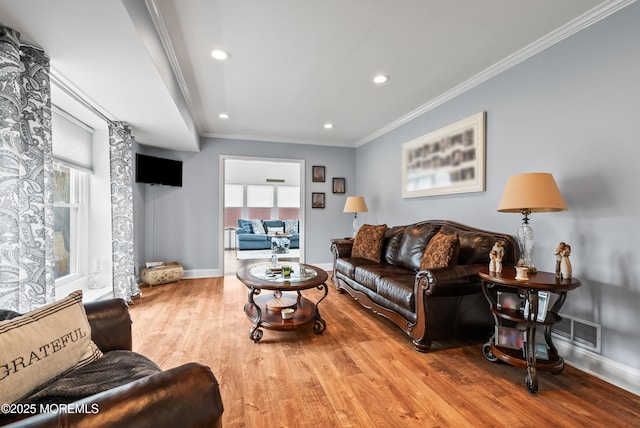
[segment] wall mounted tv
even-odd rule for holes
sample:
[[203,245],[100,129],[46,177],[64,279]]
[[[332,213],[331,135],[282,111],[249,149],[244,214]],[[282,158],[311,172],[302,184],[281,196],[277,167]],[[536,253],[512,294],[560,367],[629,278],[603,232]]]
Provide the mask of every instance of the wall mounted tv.
[[136,154],[136,182],[158,185],[164,185],[182,187],[182,162],[180,161],[140,154]]

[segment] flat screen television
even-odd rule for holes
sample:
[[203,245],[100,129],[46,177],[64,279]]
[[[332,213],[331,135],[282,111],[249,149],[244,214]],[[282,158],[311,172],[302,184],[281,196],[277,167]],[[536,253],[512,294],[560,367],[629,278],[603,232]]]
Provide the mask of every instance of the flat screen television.
[[136,154],[136,182],[158,185],[164,185],[182,187],[182,161],[162,158],[140,154]]

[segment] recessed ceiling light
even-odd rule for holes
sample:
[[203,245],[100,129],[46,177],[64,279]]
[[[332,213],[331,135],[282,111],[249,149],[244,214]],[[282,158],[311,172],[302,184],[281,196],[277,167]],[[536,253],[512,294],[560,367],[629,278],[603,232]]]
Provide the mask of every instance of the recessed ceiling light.
[[390,78],[388,75],[381,74],[379,74],[375,76],[374,75],[373,82],[377,84],[382,84],[388,82]]
[[226,113],[220,113],[218,116],[219,118],[224,119],[229,119],[229,115]]
[[226,51],[222,49],[214,49],[211,54],[215,59],[223,61],[224,60],[228,59],[230,56],[229,52]]
[[331,129],[335,126],[331,123],[325,123],[324,126],[325,129]]

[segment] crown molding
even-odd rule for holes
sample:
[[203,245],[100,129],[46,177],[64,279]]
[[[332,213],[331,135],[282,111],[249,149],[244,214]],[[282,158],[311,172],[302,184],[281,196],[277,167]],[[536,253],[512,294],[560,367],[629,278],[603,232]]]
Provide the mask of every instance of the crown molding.
[[299,138],[282,137],[272,136],[268,137],[246,134],[242,135],[238,134],[205,133],[204,133],[200,137],[207,138],[211,138],[252,141],[269,142],[275,143],[296,144],[313,145],[326,146],[345,147],[354,148],[353,143],[345,141],[312,140],[307,140]]
[[448,91],[434,98],[411,112],[392,122],[375,132],[355,142],[355,147],[359,147],[372,141],[449,101],[467,91],[498,75],[550,47],[635,2],[637,0],[608,0],[595,7],[578,17],[486,69]]

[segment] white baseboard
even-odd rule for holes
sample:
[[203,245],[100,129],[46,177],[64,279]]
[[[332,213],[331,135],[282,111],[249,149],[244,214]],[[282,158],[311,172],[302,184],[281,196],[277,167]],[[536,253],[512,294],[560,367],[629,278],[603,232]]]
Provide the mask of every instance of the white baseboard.
[[558,349],[559,354],[564,358],[565,363],[637,395],[640,395],[640,370],[635,369],[606,358],[582,348],[576,346],[554,337],[554,343]]
[[195,269],[191,270],[185,270],[183,273],[183,278],[210,278],[215,277],[222,276],[219,269]]
[[307,263],[329,272],[333,270],[333,263]]

